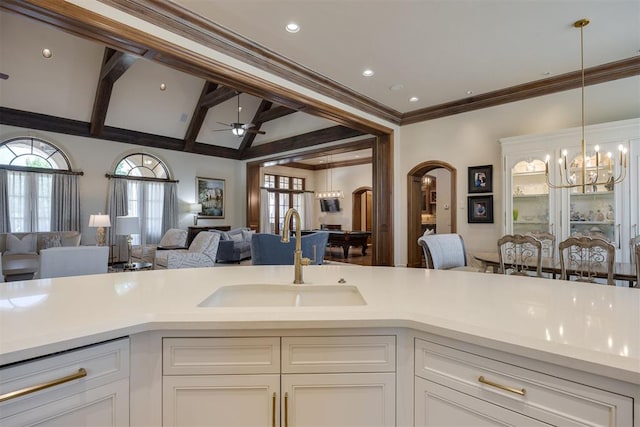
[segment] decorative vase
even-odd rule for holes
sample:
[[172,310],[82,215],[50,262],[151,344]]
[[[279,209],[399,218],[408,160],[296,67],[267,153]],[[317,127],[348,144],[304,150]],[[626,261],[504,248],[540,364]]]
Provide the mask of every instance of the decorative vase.
[[517,221],[518,219],[519,213],[518,209],[513,209],[513,221]]

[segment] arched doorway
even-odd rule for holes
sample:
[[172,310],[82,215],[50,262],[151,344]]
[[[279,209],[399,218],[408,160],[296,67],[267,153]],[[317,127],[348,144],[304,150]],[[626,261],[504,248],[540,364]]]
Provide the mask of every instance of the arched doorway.
[[[407,174],[407,203],[408,221],[407,226],[408,230],[407,251],[408,256],[407,267],[421,267],[422,263],[422,252],[417,240],[422,233],[422,216],[424,203],[423,188],[423,178],[425,174],[435,171],[437,169],[443,169],[449,172],[450,176],[450,183],[448,191],[449,202],[444,211],[449,212],[450,227],[447,232],[455,233],[457,230],[457,212],[456,195],[457,171],[451,164],[441,161],[434,160],[424,162],[416,166]],[[438,192],[447,191],[440,186]]]
[[356,188],[352,193],[352,230],[368,231],[372,232],[372,201],[373,195],[372,188],[367,186]]

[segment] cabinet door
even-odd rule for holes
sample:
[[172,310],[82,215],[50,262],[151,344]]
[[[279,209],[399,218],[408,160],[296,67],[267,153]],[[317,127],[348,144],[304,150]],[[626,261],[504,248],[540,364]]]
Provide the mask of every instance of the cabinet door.
[[7,427],[31,425],[54,427],[82,426],[101,427],[124,427],[129,425],[129,385],[128,378],[98,387],[38,406],[35,400],[31,409],[6,418],[0,418],[0,425]]
[[271,427],[279,425],[279,410],[276,403],[280,387],[280,376],[276,374],[267,375],[213,375],[191,376],[163,376],[163,426],[187,426],[230,427],[242,426],[247,427]]
[[[526,160],[521,160],[513,164],[513,159],[507,164],[511,178],[511,187],[508,200],[511,200],[511,205],[506,213],[505,228],[508,234],[524,234],[530,232],[538,233],[545,232],[553,232],[555,220],[550,212],[554,212],[553,203],[547,183],[545,173],[546,167],[541,153],[537,153],[528,156]],[[521,158],[513,156],[516,160]]]
[[415,382],[415,427],[423,427],[432,426],[445,427],[472,426],[477,427],[515,425],[522,426],[550,426],[545,423],[468,395],[426,380],[416,377]]
[[350,374],[288,374],[282,376],[282,396],[283,425],[294,427],[319,426],[344,427],[362,427],[395,426],[395,373],[352,373]]

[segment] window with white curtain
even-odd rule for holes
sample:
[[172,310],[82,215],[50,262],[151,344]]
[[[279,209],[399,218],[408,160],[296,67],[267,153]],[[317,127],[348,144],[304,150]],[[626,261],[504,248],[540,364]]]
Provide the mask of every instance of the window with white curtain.
[[299,212],[302,222],[302,228],[305,228],[304,219],[304,200],[303,193],[305,185],[305,179],[303,178],[265,174],[263,180],[263,186],[269,190],[268,199],[269,204],[268,208],[270,229],[272,233],[278,233],[282,230],[284,217],[288,209],[293,207]]
[[169,171],[165,164],[159,159],[152,155],[143,153],[135,153],[123,158],[116,166],[114,175],[123,175],[135,178],[144,178],[144,180],[136,179],[127,180],[127,207],[129,216],[139,217],[141,233],[137,235],[132,235],[132,244],[139,245],[158,243],[162,237],[163,229],[164,184],[169,178]]
[[12,232],[36,232],[51,231],[52,217],[52,187],[53,175],[45,170],[71,171],[71,166],[66,154],[53,144],[37,138],[27,137],[18,137],[0,143],[0,165],[7,165],[7,212]]

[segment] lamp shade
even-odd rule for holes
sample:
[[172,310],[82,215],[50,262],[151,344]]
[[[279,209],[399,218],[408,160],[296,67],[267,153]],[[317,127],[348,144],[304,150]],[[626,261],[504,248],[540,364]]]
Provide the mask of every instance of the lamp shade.
[[116,216],[116,235],[126,235],[139,234],[140,232],[139,218],[134,216]]
[[90,215],[89,226],[90,227],[110,227],[111,225],[109,216],[105,214],[99,214],[101,213],[97,214]]
[[202,204],[198,203],[193,203],[195,204],[190,204],[190,212],[193,213],[198,213],[202,212]]

